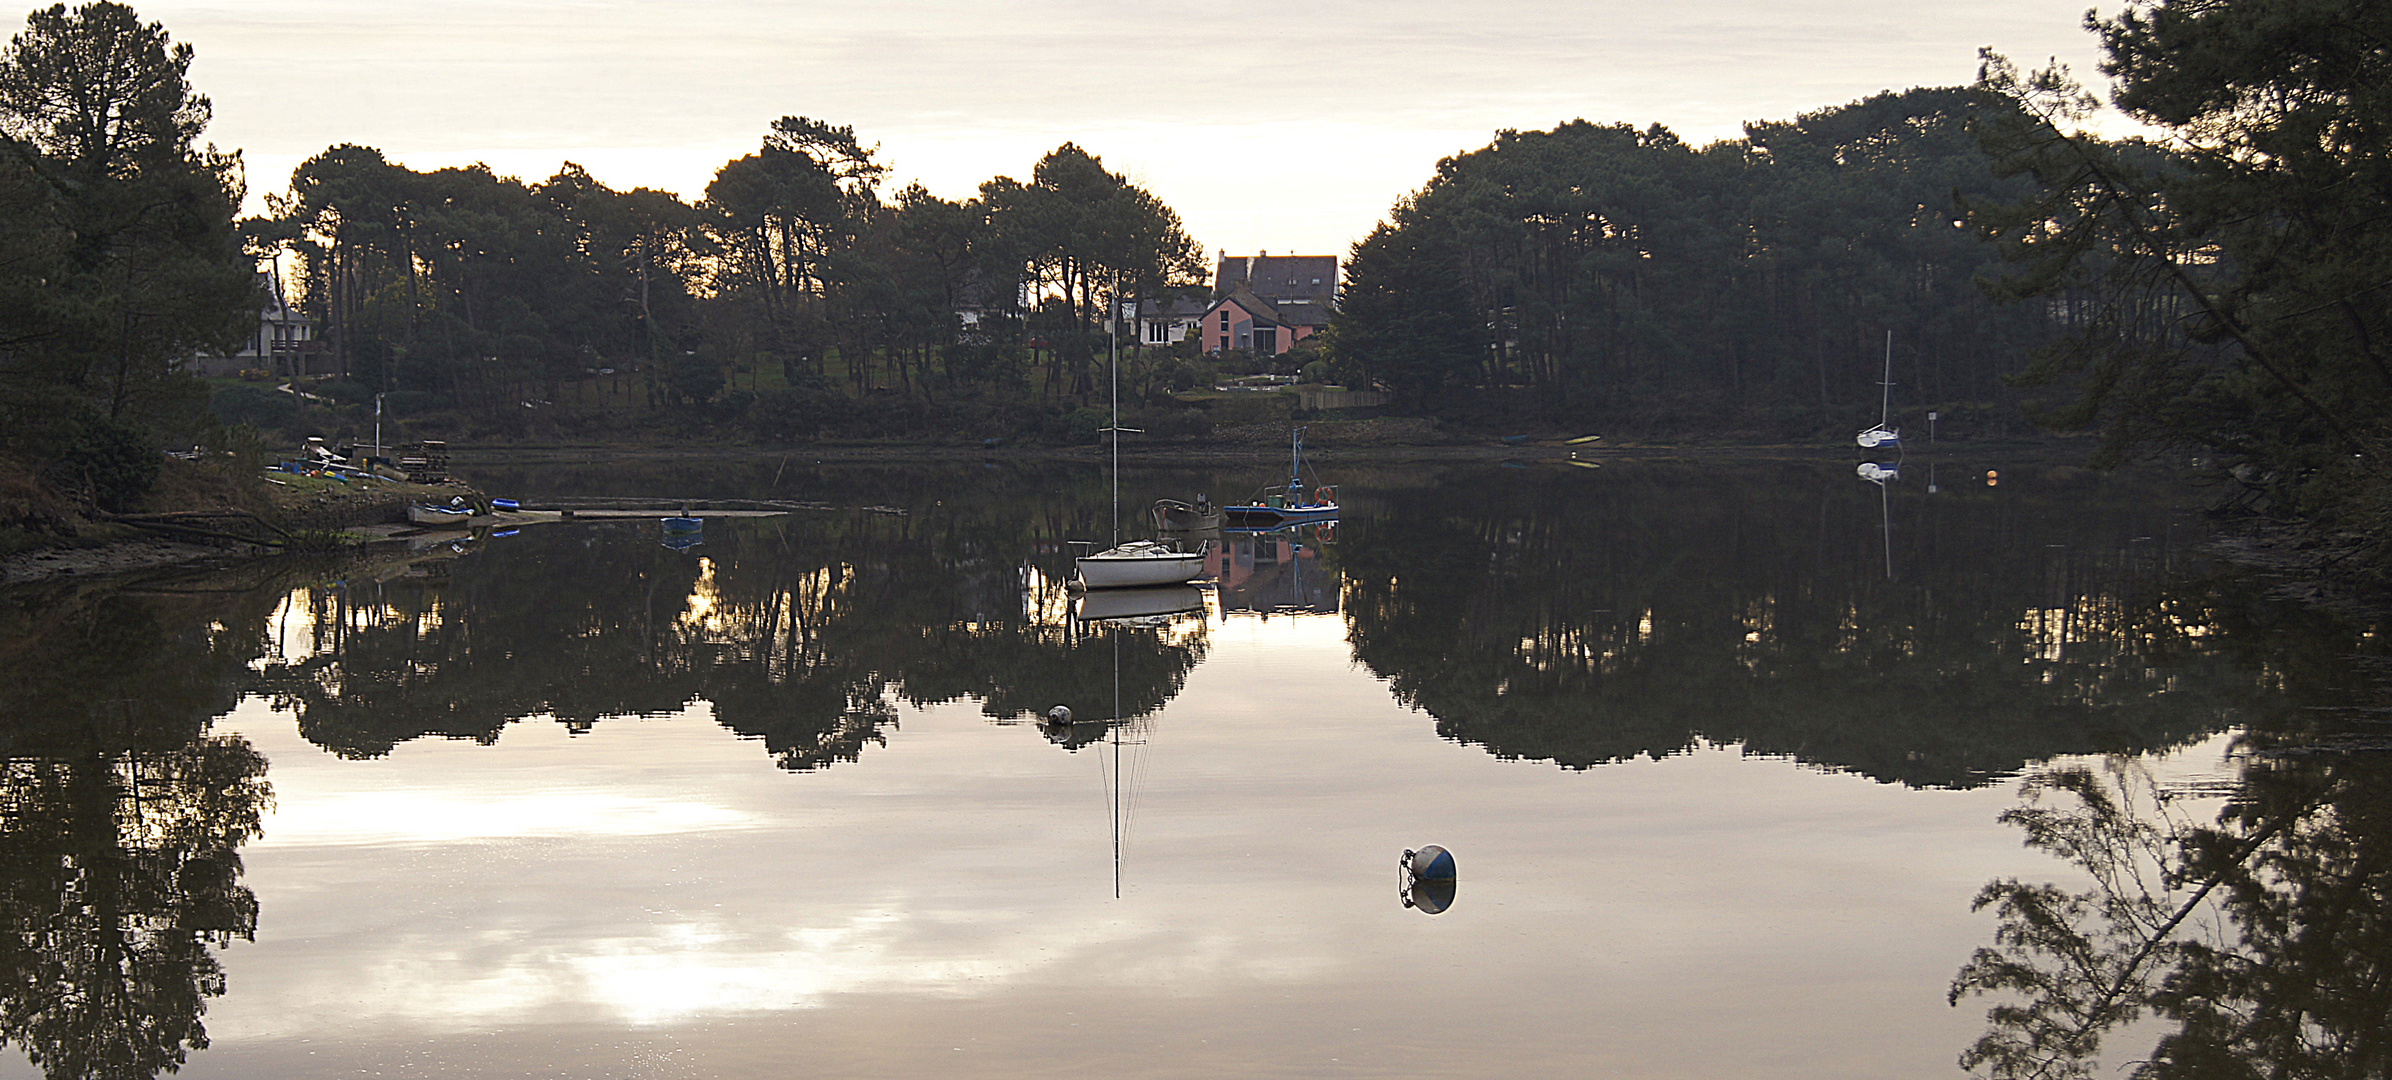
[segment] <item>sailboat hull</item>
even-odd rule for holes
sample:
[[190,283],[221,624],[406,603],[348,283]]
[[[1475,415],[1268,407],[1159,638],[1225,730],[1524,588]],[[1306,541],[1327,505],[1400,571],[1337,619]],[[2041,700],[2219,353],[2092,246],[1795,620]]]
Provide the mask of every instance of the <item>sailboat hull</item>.
[[1134,542],[1079,558],[1075,562],[1082,583],[1086,588],[1099,589],[1181,584],[1201,576],[1203,572],[1202,552],[1180,552],[1147,542]]
[[1286,525],[1334,519],[1340,514],[1338,504],[1328,503],[1294,507],[1274,507],[1266,505],[1233,506],[1223,508],[1225,527],[1244,529],[1274,528]]

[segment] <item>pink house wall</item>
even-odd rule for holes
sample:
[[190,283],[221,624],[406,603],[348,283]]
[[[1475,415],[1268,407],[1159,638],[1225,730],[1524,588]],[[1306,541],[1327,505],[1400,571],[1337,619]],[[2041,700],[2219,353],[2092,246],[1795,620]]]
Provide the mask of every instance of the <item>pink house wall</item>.
[[[1203,347],[1206,351],[1215,352],[1234,347],[1239,335],[1250,331],[1254,315],[1234,301],[1225,301],[1206,314],[1203,323]],[[1228,324],[1224,329],[1222,317],[1225,313],[1230,316]]]
[[[1201,348],[1208,352],[1216,352],[1236,346],[1239,335],[1253,331],[1254,315],[1233,300],[1226,300],[1206,314],[1202,321]],[[1269,352],[1274,355],[1285,351],[1296,342],[1315,332],[1311,327],[1275,327],[1259,331],[1262,340],[1269,343]],[[1223,329],[1221,316],[1225,312],[1231,316],[1227,328]]]

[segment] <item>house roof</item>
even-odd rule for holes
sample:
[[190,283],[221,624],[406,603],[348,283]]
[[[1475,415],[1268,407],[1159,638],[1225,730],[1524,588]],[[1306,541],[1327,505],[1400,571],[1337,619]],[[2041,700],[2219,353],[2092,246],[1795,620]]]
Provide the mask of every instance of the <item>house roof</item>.
[[1269,326],[1286,325],[1276,306],[1256,295],[1252,290],[1240,285],[1227,295],[1218,298],[1204,310],[1204,315],[1209,317],[1213,312],[1224,306],[1235,304],[1258,324]]
[[1139,301],[1137,313],[1139,318],[1192,318],[1208,312],[1211,306],[1207,299],[1200,294],[1188,294],[1184,293]]
[[1282,325],[1320,327],[1328,324],[1332,313],[1327,305],[1308,299],[1285,299],[1272,304]]
[[1326,310],[1335,308],[1338,259],[1334,256],[1225,256],[1218,265],[1214,286],[1215,296],[1227,296],[1242,284],[1257,296],[1274,303],[1286,300],[1307,300]]

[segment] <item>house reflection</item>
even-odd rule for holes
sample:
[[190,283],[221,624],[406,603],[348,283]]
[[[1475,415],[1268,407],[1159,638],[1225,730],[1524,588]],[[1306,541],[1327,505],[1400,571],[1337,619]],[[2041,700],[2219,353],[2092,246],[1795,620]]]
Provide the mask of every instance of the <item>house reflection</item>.
[[1340,611],[1341,576],[1333,561],[1324,557],[1335,536],[1335,522],[1258,532],[1228,531],[1207,550],[1206,569],[1217,582],[1222,613],[1293,614],[1336,614]]

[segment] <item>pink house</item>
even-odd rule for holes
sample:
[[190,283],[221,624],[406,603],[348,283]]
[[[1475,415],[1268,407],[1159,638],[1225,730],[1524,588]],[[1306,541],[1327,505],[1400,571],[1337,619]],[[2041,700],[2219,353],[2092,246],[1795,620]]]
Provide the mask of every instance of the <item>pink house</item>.
[[1274,356],[1326,326],[1335,306],[1337,263],[1335,256],[1270,256],[1266,254],[1255,257],[1223,257],[1216,272],[1215,299],[1198,320],[1200,347],[1208,353],[1237,348]]

